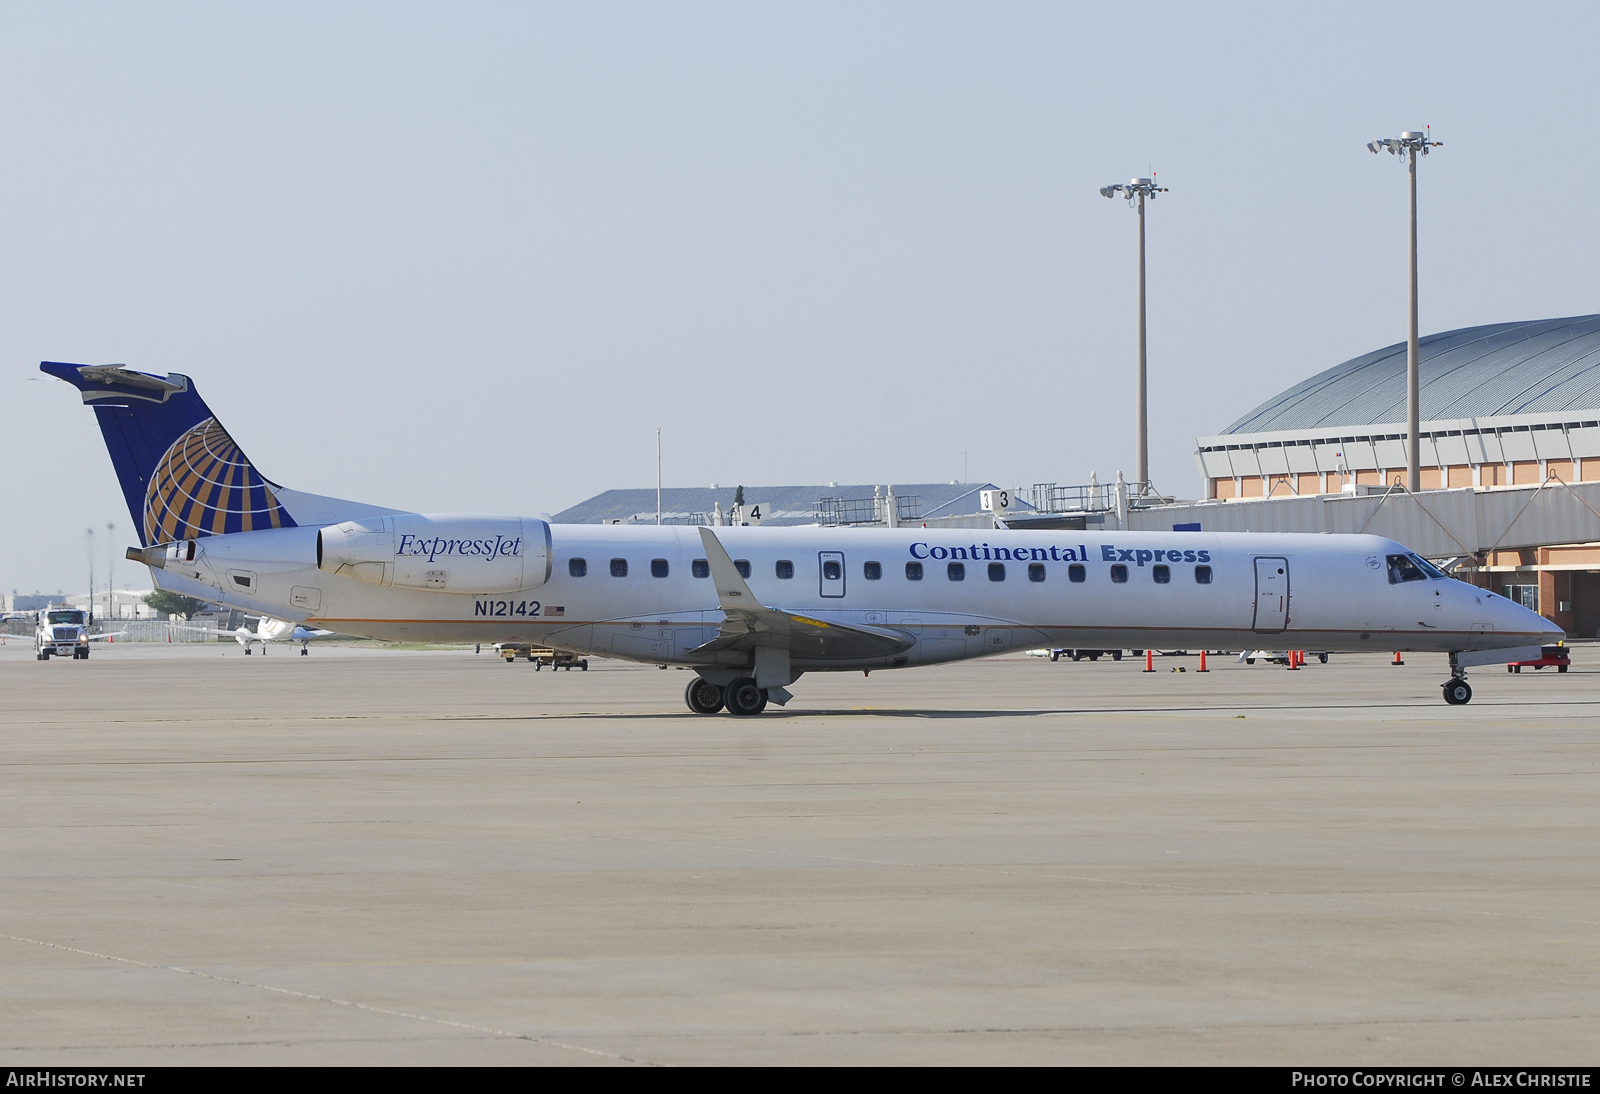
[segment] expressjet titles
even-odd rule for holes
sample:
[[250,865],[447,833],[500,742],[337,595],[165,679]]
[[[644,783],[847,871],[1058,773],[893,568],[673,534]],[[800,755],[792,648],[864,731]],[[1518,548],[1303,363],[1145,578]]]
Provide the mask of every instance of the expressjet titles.
[[[1086,547],[1018,548],[993,547],[986,543],[952,547],[932,546],[924,542],[910,544],[910,553],[914,559],[956,560],[1049,561],[1084,562],[1089,558]],[[1102,562],[1130,562],[1142,567],[1151,562],[1186,563],[1210,563],[1209,550],[1121,549],[1103,543],[1100,548]]]
[[402,535],[397,556],[426,556],[431,563],[439,556],[473,557],[484,556],[489,560],[520,555],[521,537],[511,540],[497,534],[493,540],[458,540],[441,537],[425,538],[408,534]]

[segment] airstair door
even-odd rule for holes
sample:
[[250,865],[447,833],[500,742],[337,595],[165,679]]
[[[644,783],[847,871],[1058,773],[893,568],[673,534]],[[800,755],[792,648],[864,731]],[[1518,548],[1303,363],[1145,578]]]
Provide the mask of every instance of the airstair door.
[[1259,633],[1280,633],[1286,629],[1289,598],[1289,579],[1287,558],[1278,557],[1257,557],[1255,561],[1256,581],[1256,593],[1253,629]]

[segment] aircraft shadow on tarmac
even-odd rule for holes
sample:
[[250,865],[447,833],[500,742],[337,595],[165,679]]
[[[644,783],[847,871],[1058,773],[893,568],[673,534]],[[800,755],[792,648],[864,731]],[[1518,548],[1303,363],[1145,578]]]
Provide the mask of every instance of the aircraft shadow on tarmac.
[[[1415,708],[1432,710],[1436,704],[1430,697],[1418,696],[1396,701],[1344,702],[1303,702],[1261,705],[1068,707],[952,710],[946,709],[845,707],[829,709],[792,708],[768,710],[759,723],[722,714],[709,716],[669,710],[647,713],[610,713],[592,710],[572,713],[494,716],[485,720],[506,720],[558,718],[659,721],[691,718],[706,719],[708,725],[753,725],[805,718],[867,718],[945,720],[976,720],[1081,715],[1220,714],[1302,712],[1314,710],[1372,711]],[[1600,700],[1532,700],[1508,697],[1481,704],[1487,707],[1537,706],[1541,707],[1600,706]]]

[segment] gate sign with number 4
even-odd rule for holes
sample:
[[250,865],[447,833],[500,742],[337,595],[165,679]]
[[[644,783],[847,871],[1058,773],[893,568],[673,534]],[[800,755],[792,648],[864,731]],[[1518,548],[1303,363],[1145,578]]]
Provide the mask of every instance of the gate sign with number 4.
[[1012,504],[1012,497],[1008,490],[993,489],[980,491],[981,511],[1000,513],[1008,511]]

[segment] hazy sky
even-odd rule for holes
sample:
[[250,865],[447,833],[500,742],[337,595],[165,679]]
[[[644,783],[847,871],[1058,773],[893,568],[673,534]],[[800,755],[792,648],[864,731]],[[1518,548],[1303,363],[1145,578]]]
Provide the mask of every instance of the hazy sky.
[[[1428,123],[1446,146],[1422,164],[1422,330],[1596,312],[1595,4],[788,4],[50,4],[7,3],[0,34],[0,391],[10,429],[0,500],[0,587],[30,593],[86,584],[85,527],[95,526],[101,581],[111,520],[120,554],[133,532],[94,421],[70,387],[36,372],[43,359],[187,373],[263,474],[292,487],[423,511],[553,512],[606,488],[653,485],[656,427],[661,426],[667,484],[946,481],[964,476],[1011,485],[1133,473],[1135,214],[1096,189],[1154,169],[1168,187],[1149,212],[1152,477],[1166,493],[1198,494],[1193,443],[1305,376],[1405,336],[1405,169],[1364,142]],[[118,584],[148,584],[142,568],[119,562]]]

